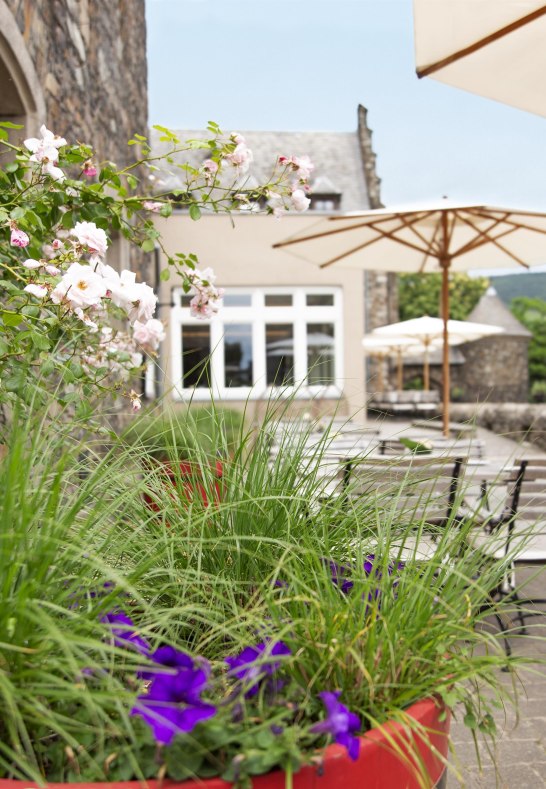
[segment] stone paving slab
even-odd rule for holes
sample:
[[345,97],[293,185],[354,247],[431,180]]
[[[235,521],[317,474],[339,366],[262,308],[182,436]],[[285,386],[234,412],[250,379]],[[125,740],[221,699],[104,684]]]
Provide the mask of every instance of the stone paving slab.
[[[546,787],[546,607],[542,606],[545,614],[527,620],[529,635],[511,638],[510,642],[514,653],[528,656],[542,662],[519,672],[521,684],[517,713],[513,708],[500,710],[495,717],[500,734],[493,754],[489,754],[484,747],[480,746],[481,770],[479,765],[471,733],[460,720],[452,723],[451,738],[454,751],[451,761],[458,770],[460,777],[451,772],[446,783],[448,789],[530,789]],[[524,588],[529,597],[546,597],[546,567],[537,575],[536,568],[517,567],[517,583],[525,583],[528,577],[533,577]],[[513,680],[512,675],[500,673],[501,680],[511,687]]]
[[[546,789],[546,606],[542,606],[544,615],[527,619],[529,635],[510,638],[513,653],[523,654],[543,662],[520,673],[522,687],[519,697],[517,714],[513,708],[499,711],[495,717],[499,734],[493,754],[488,753],[486,748],[480,746],[481,768],[478,761],[471,733],[460,720],[453,721],[451,735],[454,752],[450,760],[454,768],[448,773],[447,789]],[[545,452],[527,442],[518,443],[507,436],[500,436],[478,426],[475,437],[484,441],[486,455],[492,466],[503,467],[518,458],[546,456]],[[517,584],[525,583],[527,597],[546,598],[546,555],[544,568],[536,567],[517,567]],[[392,438],[416,431],[409,421],[390,419],[376,420],[382,438]],[[514,681],[511,675],[500,672],[501,680],[509,685]]]

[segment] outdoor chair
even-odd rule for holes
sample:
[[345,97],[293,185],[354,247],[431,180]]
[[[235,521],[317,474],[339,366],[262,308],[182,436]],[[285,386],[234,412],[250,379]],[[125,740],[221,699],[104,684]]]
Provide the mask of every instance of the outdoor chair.
[[406,533],[395,559],[404,561],[411,559],[426,561],[432,558],[437,548],[438,540],[448,525],[457,523],[460,498],[459,487],[463,475],[465,463],[464,459],[445,456],[419,456],[408,453],[394,457],[366,457],[345,463],[345,495],[349,503],[353,502],[379,514],[384,524],[393,524],[395,528],[415,526],[413,537]]
[[[504,560],[511,557],[503,582],[491,592],[492,601],[509,598],[514,602],[516,619],[519,623],[521,633],[525,634],[525,621],[527,617],[539,615],[544,612],[531,610],[528,606],[545,605],[546,598],[522,598],[517,592],[516,572],[517,564],[546,563],[546,458],[530,458],[517,461],[496,478],[482,483],[482,495],[481,524],[478,531],[471,535],[472,548],[479,550],[492,560]],[[505,488],[504,503],[499,512],[492,510],[492,498],[498,485]],[[493,611],[504,637],[506,654],[512,654],[507,638],[509,628],[499,615]]]

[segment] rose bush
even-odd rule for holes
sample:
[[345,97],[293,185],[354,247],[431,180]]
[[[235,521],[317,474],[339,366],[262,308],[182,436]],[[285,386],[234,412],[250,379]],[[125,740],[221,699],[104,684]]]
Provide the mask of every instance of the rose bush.
[[[129,143],[141,149],[133,164],[121,169],[111,162],[95,163],[94,153],[87,144],[73,144],[42,125],[39,137],[26,138],[19,147],[8,140],[8,131],[19,128],[10,123],[0,124],[0,148],[7,163],[0,173],[0,259],[2,295],[0,306],[0,402],[28,401],[53,380],[59,383],[59,398],[84,403],[99,390],[117,391],[131,399],[134,410],[141,404],[124,379],[139,370],[144,354],[153,354],[164,337],[164,328],[154,316],[157,299],[152,287],[132,270],[120,270],[109,251],[113,234],[122,235],[145,256],[162,242],[153,222],[153,214],[171,215],[174,200],[198,220],[202,210],[231,211],[262,203],[270,214],[305,209],[303,194],[312,165],[306,158],[282,157],[272,167],[271,181],[245,192],[245,176],[254,157],[240,134],[223,135],[216,123],[209,126],[210,139],[183,143],[171,132],[160,127],[170,148],[163,156],[170,161],[176,152],[203,148],[202,167],[183,166],[187,189],[173,193],[156,193],[148,199],[158,162],[144,136],[138,135]],[[167,256],[169,267],[161,275],[167,279],[173,271],[187,293],[192,293],[191,310],[196,317],[207,319],[217,311],[223,291],[215,286],[215,274],[209,269],[199,270],[196,256],[182,252]],[[127,330],[112,329],[113,321],[123,320]],[[141,255],[140,268],[143,272],[145,260]],[[275,194],[275,205],[267,205]]]

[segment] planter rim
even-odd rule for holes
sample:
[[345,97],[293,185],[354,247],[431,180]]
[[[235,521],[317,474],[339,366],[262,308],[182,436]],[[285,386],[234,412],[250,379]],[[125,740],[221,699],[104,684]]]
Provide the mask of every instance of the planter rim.
[[[390,720],[368,731],[360,737],[360,754],[358,760],[352,762],[347,755],[345,747],[335,744],[329,745],[323,752],[322,767],[306,766],[294,775],[294,785],[303,789],[357,789],[361,786],[389,789],[400,789],[401,785],[408,789],[417,789],[419,782],[412,779],[414,768],[404,766],[404,762],[394,754],[391,744],[394,737],[405,736],[406,729],[400,722]],[[447,757],[450,716],[442,702],[435,698],[426,698],[415,703],[402,711],[424,727],[429,729],[431,744],[440,757],[436,756],[420,737],[417,746],[422,764],[426,767],[433,786],[444,772],[443,758]],[[66,786],[75,789],[138,789],[144,787],[148,789],[190,789],[197,786],[206,789],[227,789],[233,785],[216,777],[215,778],[178,781],[153,779],[141,782],[137,780],[116,782],[66,783],[47,782],[41,785],[30,780],[0,779],[0,789],[61,789]],[[254,789],[283,789],[285,780],[283,771],[277,770],[269,773],[252,777]],[[398,772],[394,782],[388,782],[389,764]],[[351,783],[351,772],[359,773]],[[439,720],[441,713],[446,713],[443,721]],[[378,775],[377,782],[373,782],[374,775]]]

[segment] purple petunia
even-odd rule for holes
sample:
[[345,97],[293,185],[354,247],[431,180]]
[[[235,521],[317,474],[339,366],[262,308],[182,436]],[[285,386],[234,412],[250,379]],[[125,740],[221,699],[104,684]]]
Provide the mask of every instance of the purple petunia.
[[229,667],[228,675],[235,676],[245,684],[245,697],[249,698],[257,693],[264,677],[272,677],[281,665],[279,661],[262,662],[262,659],[275,656],[286,656],[291,654],[291,650],[281,641],[272,643],[266,641],[255,646],[246,647],[239,655],[226,657],[225,661]]
[[359,717],[339,701],[340,691],[324,691],[318,694],[325,705],[327,716],[324,720],[312,726],[310,731],[319,734],[329,734],[333,737],[335,742],[346,748],[349,756],[353,761],[358,758],[360,746],[360,739],[354,734],[359,730],[361,725]]
[[354,581],[349,580],[347,576],[351,573],[351,567],[339,563],[330,559],[323,559],[322,561],[328,564],[330,571],[332,582],[339,588],[342,593],[346,594],[354,587]]
[[155,651],[150,658],[162,668],[155,672],[147,671],[145,677],[152,680],[147,694],[139,696],[131,714],[141,716],[151,728],[156,742],[169,745],[176,734],[192,731],[196,724],[213,716],[216,712],[216,707],[206,703],[201,699],[201,693],[206,690],[210,671],[209,663],[203,659],[199,664],[186,654],[168,646],[164,646]]
[[[351,566],[341,564],[331,559],[323,559],[322,561],[329,566],[332,581],[340,590],[344,594],[350,592],[354,585],[354,581],[350,580],[349,576],[352,570]],[[366,556],[363,565],[363,570],[367,576],[380,581],[382,577],[382,572],[376,565],[376,559],[375,554],[370,554]],[[361,597],[369,603],[379,599],[381,590],[377,587]],[[405,566],[403,562],[399,562],[395,565],[389,563],[387,571],[390,577],[394,572],[402,570]],[[398,585],[398,579],[393,582],[393,588]]]
[[143,656],[148,656],[150,648],[149,644],[143,637],[138,634],[136,627],[130,617],[125,614],[122,610],[118,610],[105,614],[100,621],[111,626],[111,630],[114,640],[114,644],[119,647],[132,647]]

